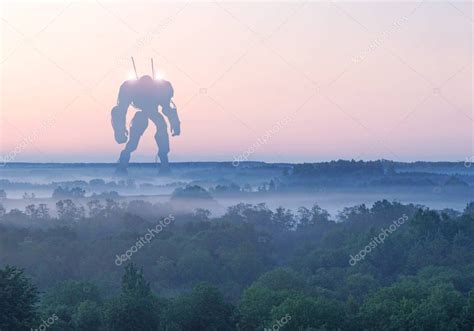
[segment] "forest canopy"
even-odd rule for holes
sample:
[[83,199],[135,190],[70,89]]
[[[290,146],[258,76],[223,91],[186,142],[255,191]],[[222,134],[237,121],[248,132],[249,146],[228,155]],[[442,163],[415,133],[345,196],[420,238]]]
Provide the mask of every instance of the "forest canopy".
[[[58,200],[56,216],[45,206],[29,206],[25,211],[13,210],[0,215],[0,329],[5,330],[39,329],[44,324],[50,330],[259,330],[270,329],[307,330],[472,330],[474,323],[474,203],[468,204],[462,213],[447,209],[438,212],[421,206],[381,200],[371,206],[359,205],[345,208],[332,220],[328,212],[316,205],[311,208],[301,207],[294,211],[283,207],[271,210],[264,204],[240,204],[230,207],[222,217],[213,217],[204,209],[165,220],[170,210],[163,205],[138,200],[120,204],[110,199],[90,201],[85,207],[71,199]],[[122,265],[113,262],[128,251],[133,252]],[[349,263],[354,256],[358,256],[357,263]]]

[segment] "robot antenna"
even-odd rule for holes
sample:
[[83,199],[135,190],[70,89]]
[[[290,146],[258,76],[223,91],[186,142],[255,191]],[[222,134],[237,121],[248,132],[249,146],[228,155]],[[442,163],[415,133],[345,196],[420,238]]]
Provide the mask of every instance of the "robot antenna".
[[134,58],[132,56],[131,58],[134,69],[136,77],[137,81],[138,80],[138,76],[135,64]]
[[151,62],[152,74],[153,79],[155,79],[155,74],[154,67],[153,58],[151,58]]

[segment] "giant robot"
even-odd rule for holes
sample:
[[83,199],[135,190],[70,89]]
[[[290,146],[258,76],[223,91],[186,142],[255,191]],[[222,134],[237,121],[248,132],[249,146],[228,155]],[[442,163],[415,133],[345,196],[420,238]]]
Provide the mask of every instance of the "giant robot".
[[[161,162],[160,169],[160,173],[169,173],[168,154],[170,150],[167,121],[165,120],[165,116],[170,123],[172,136],[176,136],[180,134],[180,121],[177,113],[177,109],[172,100],[174,92],[172,85],[167,81],[163,79],[155,79],[150,76],[146,75],[139,78],[136,69],[134,60],[132,58],[136,79],[128,80],[121,85],[118,96],[117,104],[112,110],[112,124],[116,142],[120,144],[126,143],[124,150],[121,152],[117,172],[120,174],[126,174],[128,165],[132,152],[136,150],[140,139],[147,127],[150,119],[156,127],[156,133],[154,137],[158,147],[158,156]],[[131,123],[130,132],[126,130],[126,114],[130,105],[137,109]],[[153,77],[155,77],[153,62],[151,59]]]

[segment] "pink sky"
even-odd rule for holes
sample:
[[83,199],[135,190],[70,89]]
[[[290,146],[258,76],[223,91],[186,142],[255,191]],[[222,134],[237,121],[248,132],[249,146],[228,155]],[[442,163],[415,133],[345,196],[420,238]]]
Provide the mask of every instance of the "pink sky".
[[[182,123],[182,136],[171,138],[170,161],[230,160],[255,146],[248,160],[281,161],[315,161],[335,159],[462,160],[473,155],[472,58],[472,10],[470,2],[354,2],[332,2],[315,1],[304,4],[291,2],[175,2],[159,3],[128,1],[28,2],[2,2],[1,19],[2,38],[0,143],[2,157],[16,149],[15,161],[61,162],[78,161],[115,162],[123,146],[115,143],[110,122],[110,110],[115,105],[119,85],[129,77],[132,68],[129,57],[134,55],[139,74],[149,74],[151,56],[160,72],[174,85],[176,102]],[[131,161],[155,161],[154,128],[150,125]],[[275,126],[264,145],[255,143]],[[45,125],[42,121],[52,117],[55,122]],[[291,120],[283,125],[276,124],[286,117]]]

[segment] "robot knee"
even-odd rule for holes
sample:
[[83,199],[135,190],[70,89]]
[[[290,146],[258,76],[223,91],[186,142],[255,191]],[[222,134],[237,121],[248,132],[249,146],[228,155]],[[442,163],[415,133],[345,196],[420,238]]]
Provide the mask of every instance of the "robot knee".
[[132,123],[131,130],[138,131],[142,132],[147,128],[148,124],[148,116],[143,112],[140,111],[136,113],[132,121]]
[[155,136],[155,138],[158,148],[158,154],[161,155],[166,155],[168,154],[170,150],[168,137],[167,134],[161,134],[157,133]]
[[165,145],[167,146],[158,145],[158,155],[160,156],[164,156],[168,155],[169,151],[170,151],[169,146]]
[[158,144],[169,144],[169,139],[168,134],[166,130],[158,130],[155,135],[155,140],[157,143]]
[[131,145],[127,145],[125,149],[125,152],[129,153],[129,154],[133,152],[137,149],[138,145],[139,144],[129,144]]
[[136,136],[135,133],[130,139],[126,145],[124,152],[131,153],[135,151],[137,149],[138,145],[141,135],[140,136]]

